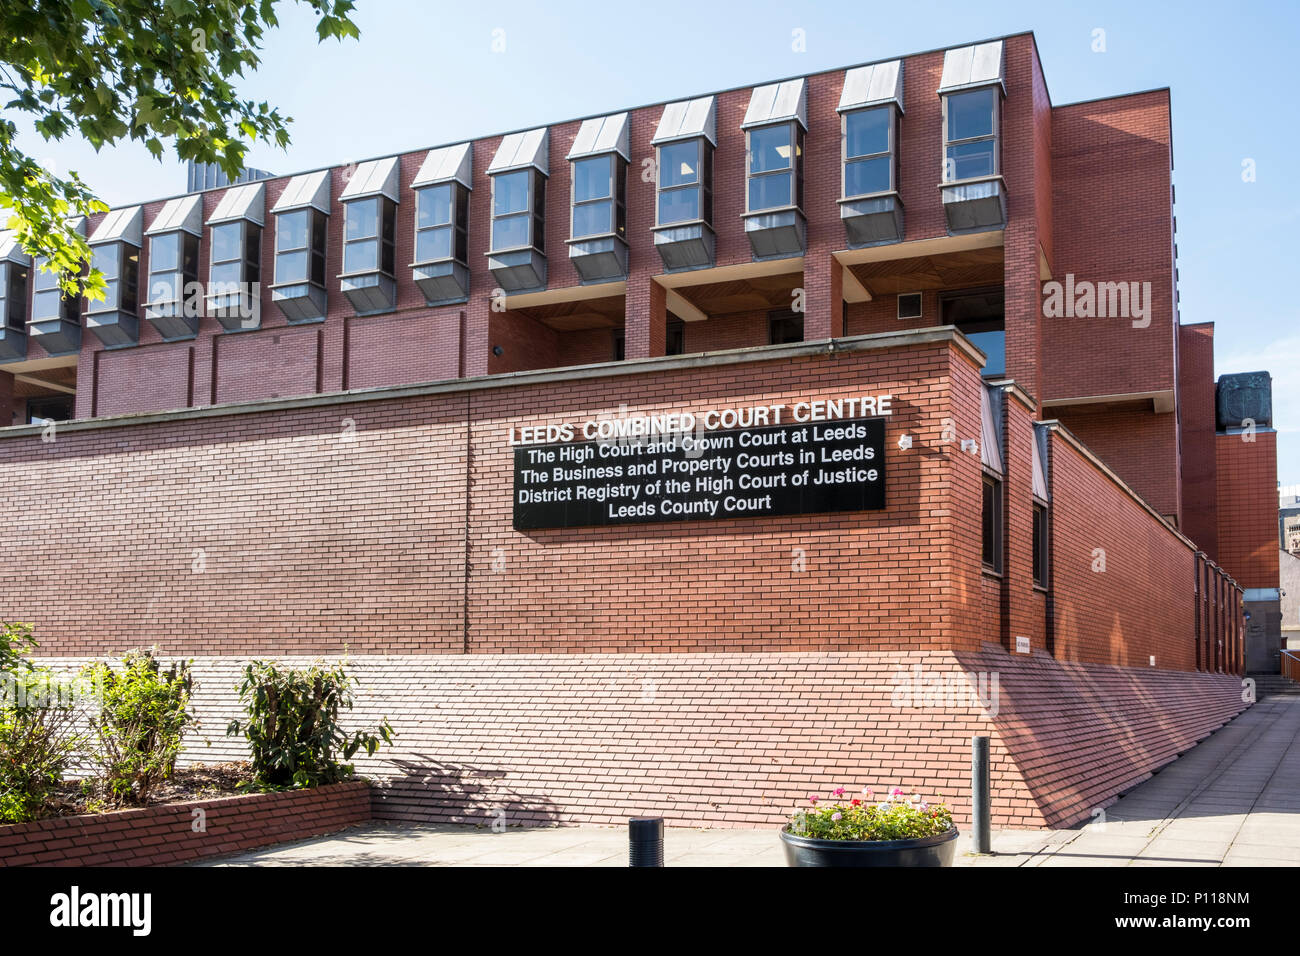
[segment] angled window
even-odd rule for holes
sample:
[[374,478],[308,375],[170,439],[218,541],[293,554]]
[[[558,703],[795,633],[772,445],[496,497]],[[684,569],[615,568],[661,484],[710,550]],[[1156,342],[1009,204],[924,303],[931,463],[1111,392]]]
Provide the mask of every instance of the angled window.
[[1001,481],[995,476],[985,473],[983,477],[982,524],[982,562],[985,569],[995,573],[1002,573],[1002,502]]
[[198,284],[200,239],[202,232],[202,197],[196,194],[167,202],[146,231],[148,250],[145,295],[145,318],[166,341],[195,337],[202,308]]
[[549,165],[549,130],[542,128],[504,136],[487,170],[492,184],[489,267],[498,286],[507,293],[535,290],[545,287],[547,279],[545,248],[545,196]]
[[413,182],[416,200],[413,277],[429,306],[465,302],[468,298],[469,284],[468,251],[469,203],[472,180],[472,143],[430,150]]
[[272,209],[275,227],[273,279],[270,296],[289,323],[321,322],[327,314],[326,261],[331,194],[329,169],[292,177]]
[[65,293],[60,284],[60,274],[46,269],[48,261],[45,257],[37,257],[33,270],[32,322],[64,321],[75,322],[77,318],[76,298]]
[[568,157],[572,173],[569,257],[584,282],[614,281],[627,276],[626,209],[625,201],[629,146],[628,113],[583,121]]
[[742,127],[746,133],[747,148],[745,229],[755,259],[802,255],[804,249],[806,227],[803,212],[803,145],[806,126],[806,90],[804,81],[800,79],[754,88]]
[[1047,543],[1048,539],[1047,524],[1047,507],[1035,501],[1032,506],[1033,511],[1032,542],[1032,575],[1033,583],[1041,587],[1047,587]]
[[958,234],[1003,228],[1006,222],[1005,191],[1001,178],[1000,141],[1001,105],[1005,90],[1002,40],[946,51],[939,93],[942,101],[943,151],[941,190],[949,233]]
[[656,224],[654,228],[654,242],[668,271],[703,268],[713,265],[715,254],[715,235],[713,229],[713,154],[717,144],[715,96],[708,96],[665,105],[652,144],[656,149]]
[[86,326],[108,347],[132,346],[138,341],[139,325],[139,272],[142,237],[142,208],[138,206],[111,211],[106,214],[88,239],[92,254],[92,267],[102,273],[105,285],[103,299],[86,299]]
[[29,282],[31,269],[30,258],[22,249],[14,232],[0,232],[0,362],[25,358],[27,353],[27,327]]
[[903,61],[895,60],[847,70],[837,111],[841,117],[842,153],[842,182],[840,212],[850,249],[901,241],[904,234],[902,203],[898,193],[898,132],[903,110]]
[[395,238],[399,165],[397,156],[364,163],[354,171],[340,197],[344,204],[345,214],[342,271],[339,277],[342,290],[357,314],[362,315],[391,311],[396,305]]
[[228,332],[259,328],[260,321],[262,229],[265,221],[265,184],[256,182],[233,186],[225,192],[209,219],[209,254],[207,290],[207,309]]

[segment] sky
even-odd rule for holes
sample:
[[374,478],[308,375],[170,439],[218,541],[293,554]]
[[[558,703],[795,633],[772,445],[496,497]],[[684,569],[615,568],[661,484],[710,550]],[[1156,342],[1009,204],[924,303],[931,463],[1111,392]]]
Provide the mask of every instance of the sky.
[[[635,3],[436,3],[407,0],[358,0],[359,41],[317,43],[309,6],[280,3],[281,27],[266,34],[262,67],[237,87],[244,98],[269,101],[294,118],[288,150],[258,144],[249,152],[248,165],[285,174],[723,89],[1033,30],[1054,105],[1162,87],[1171,87],[1181,321],[1216,323],[1216,373],[1269,369],[1273,376],[1274,417],[1279,433],[1279,480],[1300,485],[1300,305],[1285,279],[1294,277],[1300,214],[1300,123],[1296,122],[1294,67],[1300,31],[1300,5],[1295,0],[1230,4],[1057,3],[893,4],[853,2]],[[184,193],[184,166],[171,157],[159,164],[139,145],[124,145],[96,154],[88,144],[70,139],[51,144],[28,132],[19,144],[55,171],[76,170],[111,206]]]

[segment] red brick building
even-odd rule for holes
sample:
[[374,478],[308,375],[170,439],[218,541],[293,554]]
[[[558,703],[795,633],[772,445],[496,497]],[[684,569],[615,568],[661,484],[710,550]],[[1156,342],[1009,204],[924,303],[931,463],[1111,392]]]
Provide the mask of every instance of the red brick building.
[[[806,791],[839,781],[915,784],[962,805],[969,734],[992,734],[1002,822],[1054,825],[1082,818],[1242,709],[1243,595],[1266,602],[1278,583],[1274,522],[1255,512],[1274,499],[1274,453],[1267,411],[1233,418],[1213,379],[1213,326],[1178,324],[1168,90],[1054,107],[1031,34],[1020,35],[118,209],[84,224],[111,291],[106,303],[63,302],[17,250],[7,249],[0,373],[0,459],[5,469],[1,618],[35,621],[45,654],[73,659],[149,644],[196,659],[208,713],[228,712],[233,668],[249,656],[351,655],[370,688],[361,707],[393,718],[403,742],[373,768],[390,782],[382,811],[415,818],[618,819],[630,812],[663,812],[679,822],[775,822]],[[520,453],[602,421],[689,415],[700,423],[757,408],[782,409],[781,427],[878,419],[871,502],[822,508],[801,493],[788,510],[691,520],[520,522]],[[832,411],[861,396],[888,397],[866,416]]]

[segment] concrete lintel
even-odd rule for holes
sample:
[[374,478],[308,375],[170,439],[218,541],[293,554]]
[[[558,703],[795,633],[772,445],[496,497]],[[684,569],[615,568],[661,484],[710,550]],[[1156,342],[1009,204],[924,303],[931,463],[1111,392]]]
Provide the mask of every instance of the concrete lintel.
[[665,292],[665,303],[667,310],[673,313],[686,322],[695,322],[707,320],[708,315],[686,299],[674,289],[668,288]]
[[886,261],[967,251],[1004,245],[1004,230],[999,230],[901,242],[849,250],[841,250],[834,253],[837,259],[846,266],[860,263]]

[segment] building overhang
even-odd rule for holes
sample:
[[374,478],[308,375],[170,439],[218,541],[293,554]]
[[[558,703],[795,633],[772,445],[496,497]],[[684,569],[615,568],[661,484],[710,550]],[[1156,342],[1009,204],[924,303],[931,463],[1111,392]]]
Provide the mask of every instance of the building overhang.
[[1128,403],[1151,401],[1153,413],[1164,414],[1173,412],[1175,407],[1175,389],[1165,389],[1152,391],[1128,393],[1117,393],[1066,398],[1045,399],[1042,403],[1044,408],[1105,404]]

